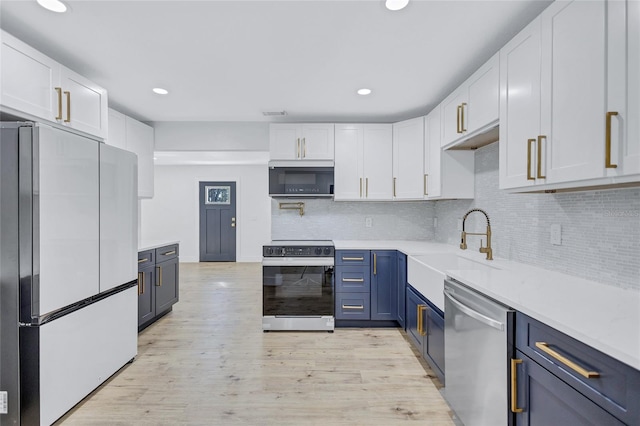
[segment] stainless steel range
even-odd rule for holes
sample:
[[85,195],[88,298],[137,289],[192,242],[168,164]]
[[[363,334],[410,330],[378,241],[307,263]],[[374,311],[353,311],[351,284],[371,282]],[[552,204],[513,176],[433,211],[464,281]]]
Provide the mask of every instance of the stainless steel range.
[[272,241],[271,244],[263,246],[263,331],[282,330],[302,330],[334,331],[334,247],[332,241]]

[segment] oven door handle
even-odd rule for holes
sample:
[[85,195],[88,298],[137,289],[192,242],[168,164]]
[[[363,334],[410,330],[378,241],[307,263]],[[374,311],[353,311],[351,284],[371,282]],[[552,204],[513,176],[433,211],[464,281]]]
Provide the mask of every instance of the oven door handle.
[[334,258],[332,257],[307,258],[303,257],[275,257],[273,258],[263,258],[262,265],[265,266],[334,266]]

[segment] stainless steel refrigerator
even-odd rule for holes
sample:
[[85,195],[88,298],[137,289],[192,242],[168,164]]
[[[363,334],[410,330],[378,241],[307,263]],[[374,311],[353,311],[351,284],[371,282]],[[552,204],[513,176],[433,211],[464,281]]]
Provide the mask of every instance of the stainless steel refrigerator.
[[127,363],[135,357],[137,350],[137,160],[135,155],[73,132],[38,123],[22,122],[1,122],[0,128],[0,424],[51,424]]

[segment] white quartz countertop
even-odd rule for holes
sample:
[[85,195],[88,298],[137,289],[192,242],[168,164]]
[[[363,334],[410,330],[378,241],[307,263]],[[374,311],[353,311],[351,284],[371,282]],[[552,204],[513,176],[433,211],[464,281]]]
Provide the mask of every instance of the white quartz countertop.
[[[487,261],[482,254],[469,250],[463,251],[452,245],[414,241],[334,241],[336,249],[397,249],[410,256],[418,256],[422,263],[429,265],[428,254],[453,253],[479,264],[486,263],[487,267],[475,267],[471,269],[456,269],[441,271],[446,275],[510,307],[544,323],[635,368],[640,370],[640,291],[620,288],[503,259]],[[435,270],[440,266],[433,264]]]
[[138,250],[139,252],[158,248],[176,244],[179,244],[179,240],[150,240],[148,241],[143,241],[138,244]]

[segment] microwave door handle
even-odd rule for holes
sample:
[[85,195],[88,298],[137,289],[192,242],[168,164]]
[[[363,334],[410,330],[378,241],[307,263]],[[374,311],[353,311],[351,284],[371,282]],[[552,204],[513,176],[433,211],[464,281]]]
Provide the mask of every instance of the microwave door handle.
[[504,329],[504,323],[497,321],[482,314],[472,309],[465,305],[461,302],[454,298],[452,294],[445,290],[444,293],[445,297],[449,299],[452,304],[456,307],[463,313],[472,318],[473,318],[482,323],[498,330],[503,331]]

